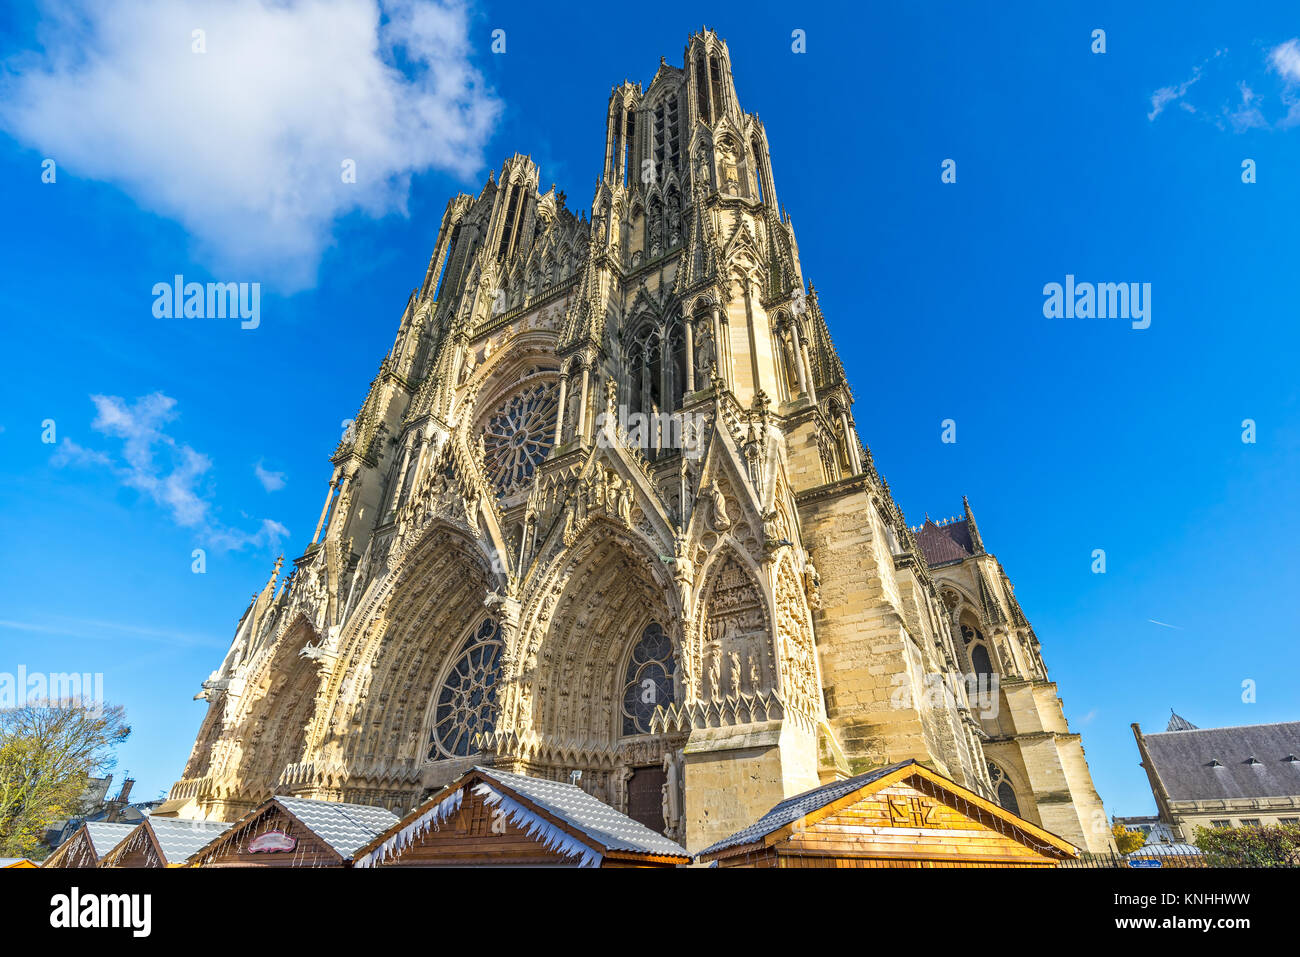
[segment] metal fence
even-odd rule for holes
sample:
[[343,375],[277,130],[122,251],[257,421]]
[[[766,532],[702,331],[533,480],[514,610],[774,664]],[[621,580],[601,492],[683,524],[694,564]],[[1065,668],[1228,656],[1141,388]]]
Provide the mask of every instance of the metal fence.
[[1134,868],[1202,868],[1211,866],[1202,852],[1193,845],[1151,845],[1125,855],[1112,852],[1101,854],[1084,853],[1077,859],[1062,861],[1058,866],[1064,868]]

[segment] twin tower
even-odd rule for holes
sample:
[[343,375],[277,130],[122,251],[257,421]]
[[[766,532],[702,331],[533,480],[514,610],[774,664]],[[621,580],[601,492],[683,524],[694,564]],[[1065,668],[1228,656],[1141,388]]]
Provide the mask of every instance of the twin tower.
[[[782,798],[873,767],[913,758],[1088,850],[1109,846],[1109,830],[1076,735],[1069,730],[1034,634],[997,559],[987,552],[968,506],[961,520],[910,528],[855,428],[852,393],[815,293],[804,279],[791,223],[778,204],[766,129],[739,105],[726,43],[708,30],[690,38],[681,68],[662,63],[648,87],[624,82],[610,96],[603,171],[587,217],[571,212],[528,157],[515,154],[477,193],[448,202],[427,273],[402,310],[396,337],[338,449],[315,536],[283,577],[280,563],[244,613],[226,658],[201,687],[209,708],[187,767],[160,813],[231,820],[273,793],[383,805],[401,813],[477,764],[579,784],[597,797],[696,850],[750,823]],[[866,380],[868,402],[887,401],[893,390]]]

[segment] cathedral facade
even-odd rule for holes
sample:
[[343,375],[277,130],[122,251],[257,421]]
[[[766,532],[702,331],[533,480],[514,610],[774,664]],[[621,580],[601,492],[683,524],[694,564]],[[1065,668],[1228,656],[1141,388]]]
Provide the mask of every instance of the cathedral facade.
[[209,707],[188,763],[160,813],[232,821],[273,793],[386,806],[400,814],[478,765],[570,782],[695,851],[745,826],[789,794],[910,757],[1087,850],[1109,846],[1109,830],[1077,737],[1070,732],[1034,635],[997,560],[985,550],[973,518],[910,528],[854,425],[852,392],[812,286],[806,287],[792,225],[778,204],[766,130],[737,100],[726,43],[708,30],[690,38],[681,68],[662,63],[648,88],[624,82],[609,97],[604,168],[587,217],[573,214],[527,156],[512,156],[478,193],[448,203],[427,272],[403,311],[395,339],[338,449],[315,536],[291,569],[277,568],[241,618],[229,654],[200,690]]

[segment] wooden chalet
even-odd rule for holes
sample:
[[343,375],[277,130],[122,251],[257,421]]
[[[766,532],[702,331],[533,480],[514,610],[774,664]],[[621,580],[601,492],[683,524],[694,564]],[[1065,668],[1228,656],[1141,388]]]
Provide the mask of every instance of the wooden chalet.
[[720,867],[843,867],[866,868],[897,867],[1052,867],[1079,854],[1073,845],[911,760],[831,783],[782,801],[753,824],[701,851],[697,860]]
[[228,823],[165,817],[147,817],[138,825],[101,860],[99,866],[107,868],[137,868],[184,867],[191,855],[230,827]]
[[0,858],[0,869],[30,869],[38,868],[39,865],[27,858]]
[[89,822],[83,824],[40,865],[47,868],[89,868],[98,866],[101,860],[135,829],[138,825],[123,823]]
[[686,849],[590,795],[575,785],[477,766],[358,851],[356,867],[541,866],[618,868],[623,867],[678,867],[691,861]]
[[351,867],[358,851],[399,820],[397,815],[382,807],[278,796],[267,800],[229,827],[226,832],[195,851],[190,859],[193,867]]

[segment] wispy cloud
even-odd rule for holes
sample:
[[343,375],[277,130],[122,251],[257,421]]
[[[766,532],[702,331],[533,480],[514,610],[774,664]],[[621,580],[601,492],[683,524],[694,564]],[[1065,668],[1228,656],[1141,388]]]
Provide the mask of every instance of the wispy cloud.
[[[1151,98],[1151,110],[1148,114],[1148,119],[1153,121],[1170,103],[1182,101],[1191,87],[1200,79],[1202,67],[1198,66],[1194,71],[1191,77],[1176,86],[1163,87],[1155,92]],[[1184,103],[1183,108],[1194,113],[1194,107]]]
[[1180,626],[1161,622],[1154,619],[1148,619],[1148,622],[1166,628],[1178,630],[1185,630]]
[[[5,61],[0,84],[0,125],[21,142],[57,160],[61,172],[115,184],[145,208],[180,222],[197,242],[197,251],[214,270],[231,270],[289,291],[310,286],[337,219],[357,209],[375,217],[406,211],[411,175],[433,169],[468,178],[482,166],[482,152],[502,108],[473,63],[466,0],[117,0],[43,0],[38,48]],[[345,182],[343,162],[355,162],[355,182]]]
[[237,550],[248,546],[276,548],[289,531],[280,522],[264,518],[253,533],[226,526],[214,517],[210,493],[204,480],[212,465],[208,457],[174,438],[163,429],[177,418],[176,400],[158,391],[129,403],[117,396],[91,395],[97,414],[90,427],[104,436],[120,440],[120,450],[114,453],[84,447],[65,437],[51,460],[57,466],[71,465],[107,468],[122,484],[143,494],[167,511],[177,526],[194,530],[203,545],[219,550]]
[[284,472],[267,470],[260,460],[254,467],[254,474],[267,492],[279,491],[286,485],[286,476]]
[[1175,102],[1181,110],[1226,131],[1241,133],[1251,130],[1284,129],[1300,124],[1300,38],[1293,38],[1264,49],[1263,57],[1229,57],[1226,49],[1217,51],[1194,69],[1190,77],[1178,84],[1159,88],[1150,98],[1151,108],[1146,117],[1153,122]]

